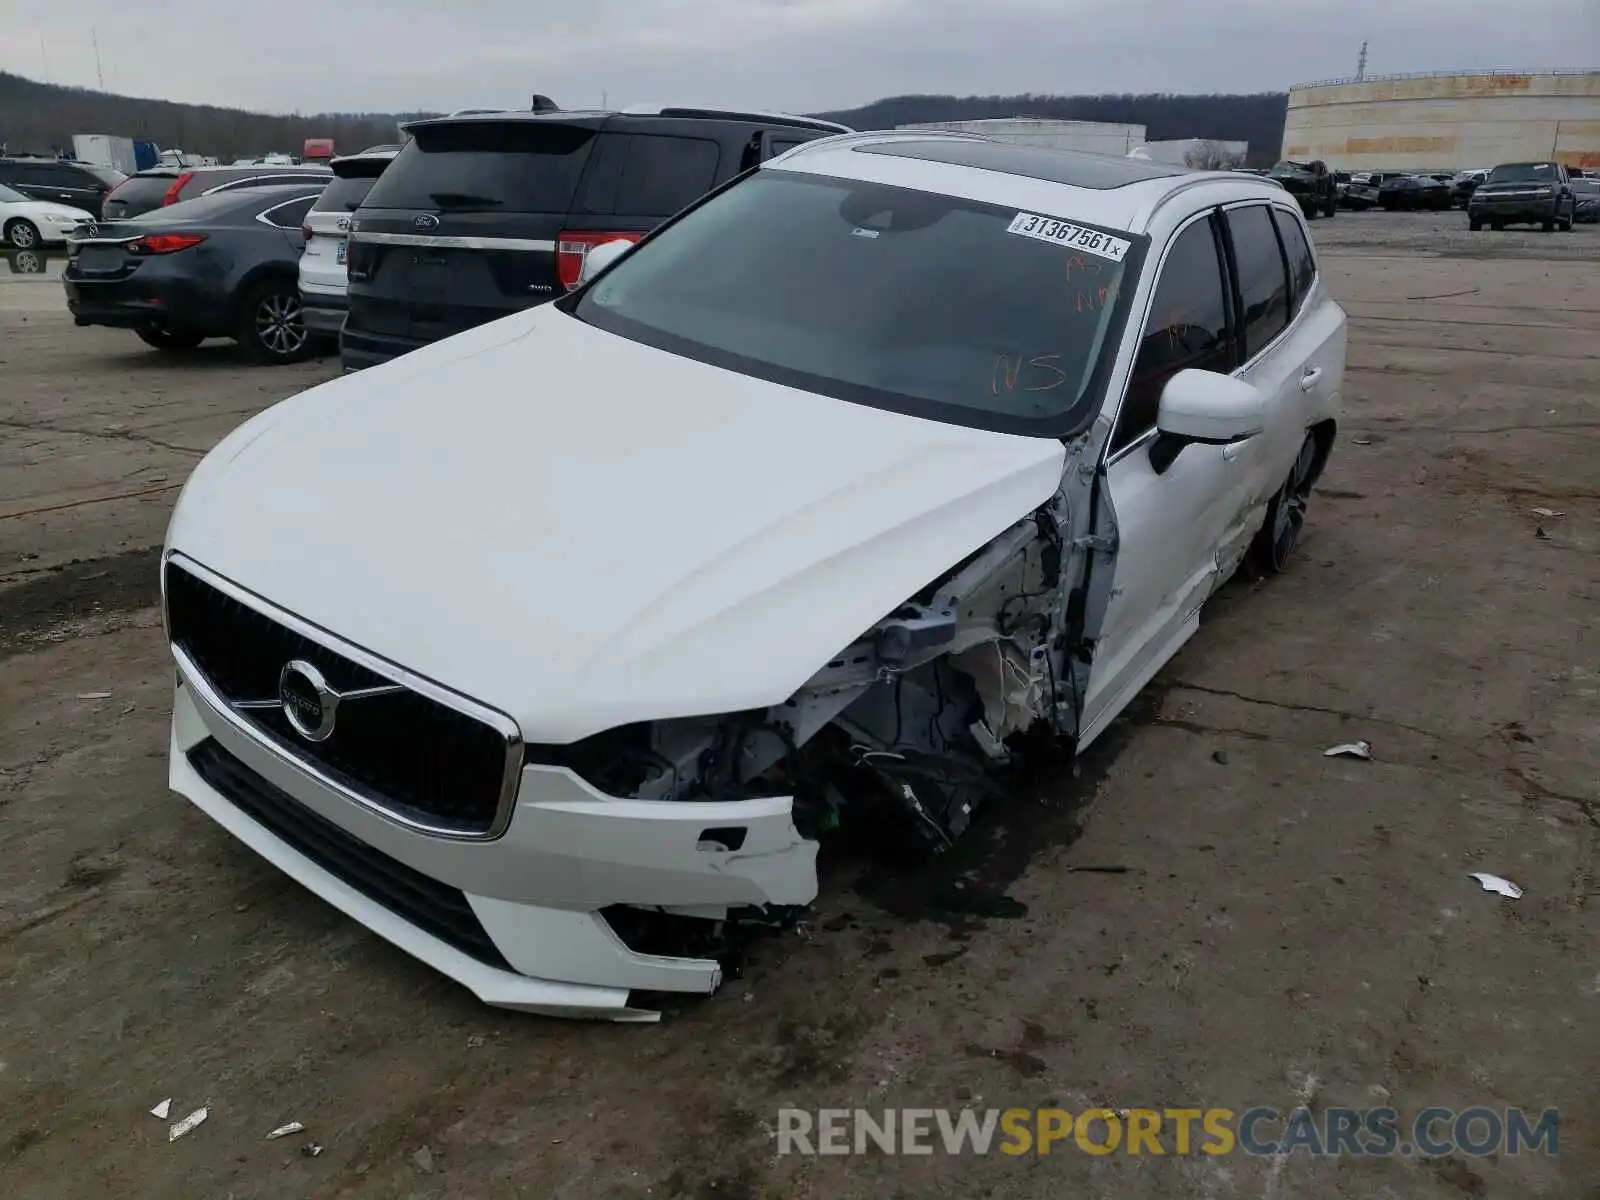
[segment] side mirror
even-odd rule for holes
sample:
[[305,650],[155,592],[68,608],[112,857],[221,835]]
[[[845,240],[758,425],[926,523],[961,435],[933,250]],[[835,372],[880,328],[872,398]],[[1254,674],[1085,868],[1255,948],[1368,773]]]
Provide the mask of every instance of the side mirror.
[[1157,416],[1158,437],[1152,442],[1150,452],[1152,465],[1158,474],[1165,472],[1186,444],[1227,445],[1258,435],[1265,428],[1266,400],[1256,387],[1228,376],[1197,369],[1186,369],[1173,376],[1162,389]]
[[602,243],[590,249],[585,256],[579,279],[580,286],[585,284],[633,248],[633,242],[619,239]]

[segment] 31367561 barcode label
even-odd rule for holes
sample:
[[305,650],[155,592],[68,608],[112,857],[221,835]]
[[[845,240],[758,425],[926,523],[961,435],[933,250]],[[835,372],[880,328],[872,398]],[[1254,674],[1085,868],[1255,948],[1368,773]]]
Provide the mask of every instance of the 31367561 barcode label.
[[1120,263],[1131,245],[1129,241],[1109,234],[1085,228],[1059,219],[1019,211],[1008,227],[1006,232],[1090,253]]

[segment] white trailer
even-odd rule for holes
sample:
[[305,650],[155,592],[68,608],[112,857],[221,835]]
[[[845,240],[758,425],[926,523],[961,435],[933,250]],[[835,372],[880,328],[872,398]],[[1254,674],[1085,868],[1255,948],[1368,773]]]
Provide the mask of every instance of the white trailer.
[[1092,152],[1124,157],[1145,140],[1146,127],[1141,124],[1132,124],[1017,117],[979,120],[919,123],[899,126],[901,130],[932,129],[971,133],[1015,144]]
[[80,161],[114,169],[130,175],[138,171],[133,139],[101,134],[86,134],[73,136],[74,157]]

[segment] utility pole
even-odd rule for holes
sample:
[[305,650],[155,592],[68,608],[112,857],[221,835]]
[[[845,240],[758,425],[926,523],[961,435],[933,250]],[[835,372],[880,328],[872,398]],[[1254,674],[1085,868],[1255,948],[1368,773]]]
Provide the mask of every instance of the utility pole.
[[104,75],[98,46],[97,31],[92,27],[91,34],[95,54],[99,89],[103,92],[105,87]]
[[1368,56],[1368,43],[1365,39],[1361,45],[1358,60],[1357,72],[1356,77],[1357,81],[1364,81],[1366,76],[1366,68]]
[[44,35],[41,32],[40,39],[41,60],[45,83],[51,82],[49,65]]

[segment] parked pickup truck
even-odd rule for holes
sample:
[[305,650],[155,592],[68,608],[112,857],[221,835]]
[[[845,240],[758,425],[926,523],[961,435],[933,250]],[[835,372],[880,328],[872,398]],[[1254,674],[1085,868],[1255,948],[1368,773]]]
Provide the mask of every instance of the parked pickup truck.
[[1321,159],[1305,162],[1285,160],[1275,165],[1269,173],[1269,177],[1277,181],[1296,198],[1307,218],[1323,215],[1330,217],[1336,215],[1338,204],[1337,184],[1334,174]]
[[1479,231],[1485,224],[1497,232],[1509,224],[1539,224],[1546,233],[1556,229],[1571,230],[1576,220],[1577,200],[1572,188],[1567,168],[1558,161],[1504,163],[1495,166],[1468,199],[1467,209],[1470,229]]

